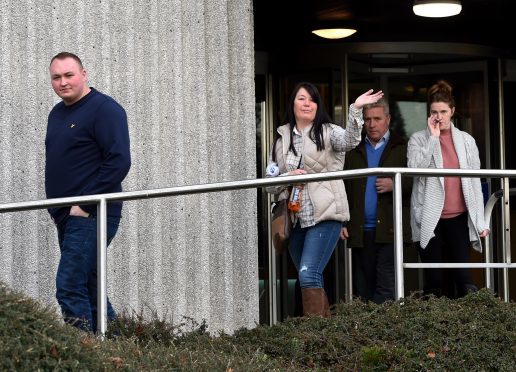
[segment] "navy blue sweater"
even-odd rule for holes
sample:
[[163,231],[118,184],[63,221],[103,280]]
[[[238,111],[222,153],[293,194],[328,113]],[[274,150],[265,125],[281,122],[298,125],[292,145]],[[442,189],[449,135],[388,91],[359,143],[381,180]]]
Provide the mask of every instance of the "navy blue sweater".
[[[129,135],[125,110],[112,98],[92,88],[90,92],[74,104],[67,106],[62,102],[58,103],[49,114],[46,138],[45,142],[46,150],[45,185],[47,198],[53,198],[118,192],[122,191],[121,183],[127,174],[131,166]],[[57,224],[69,214],[70,207],[63,208],[50,208],[49,211]],[[122,202],[110,202],[107,207],[108,216],[121,216]],[[96,205],[82,205],[82,209],[91,214],[96,214]]]

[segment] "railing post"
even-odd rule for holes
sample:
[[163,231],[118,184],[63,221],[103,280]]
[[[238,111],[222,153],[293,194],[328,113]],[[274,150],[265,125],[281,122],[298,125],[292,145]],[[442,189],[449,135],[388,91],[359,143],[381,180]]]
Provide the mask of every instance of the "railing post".
[[394,238],[395,260],[395,295],[396,301],[404,297],[404,283],[403,260],[403,244],[402,211],[402,180],[401,173],[396,172],[394,176],[393,192],[394,206],[393,210],[394,226]]
[[[493,270],[493,269],[487,267],[483,270],[485,270],[485,279],[486,287],[494,292]],[[493,261],[493,257],[490,244],[490,238],[491,237],[487,236],[484,238],[485,246],[485,263],[492,263]]]
[[[504,262],[509,264],[512,262],[511,257],[511,250],[510,213],[510,195],[509,180],[506,176],[502,179],[503,185],[503,215],[503,226],[502,253]],[[502,271],[503,279],[503,296],[505,302],[509,302],[510,298],[509,293],[510,281],[508,268],[504,268]]]
[[107,254],[107,204],[105,198],[101,198],[97,205],[97,335],[103,339],[107,330],[107,272],[106,268]]
[[[498,190],[490,196],[485,206],[484,211],[484,218],[488,225],[492,233],[491,222],[491,218],[493,209],[499,198],[503,196],[503,190]],[[493,263],[493,253],[491,247],[490,235],[489,235],[484,238],[485,246],[485,263]],[[492,268],[486,267],[485,269],[486,283],[486,287],[494,292],[494,274]]]
[[345,277],[345,300],[347,303],[351,303],[353,299],[353,288],[352,269],[353,271],[352,264],[352,249],[347,247],[347,241],[345,241],[344,247]]
[[[278,316],[277,311],[278,307],[277,294],[277,280],[276,261],[277,263],[275,249],[273,245],[271,233],[270,232],[267,234],[268,238],[268,262],[269,276],[268,285],[269,307],[270,316],[269,319],[269,325],[271,326],[277,324],[278,320]],[[268,208],[267,209],[267,225],[270,230],[271,224],[271,204],[272,198],[270,194],[266,196]]]

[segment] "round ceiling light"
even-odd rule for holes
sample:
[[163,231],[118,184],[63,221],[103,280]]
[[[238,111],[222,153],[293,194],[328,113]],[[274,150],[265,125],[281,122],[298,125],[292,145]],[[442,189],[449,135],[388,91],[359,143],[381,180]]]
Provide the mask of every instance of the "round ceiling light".
[[453,16],[458,14],[461,12],[462,6],[460,1],[452,0],[415,0],[414,2],[413,9],[414,13],[419,16],[436,18]]
[[339,39],[344,38],[350,36],[356,32],[357,31],[356,29],[346,28],[331,28],[327,29],[323,29],[313,30],[312,33],[313,33],[320,37],[328,39]]

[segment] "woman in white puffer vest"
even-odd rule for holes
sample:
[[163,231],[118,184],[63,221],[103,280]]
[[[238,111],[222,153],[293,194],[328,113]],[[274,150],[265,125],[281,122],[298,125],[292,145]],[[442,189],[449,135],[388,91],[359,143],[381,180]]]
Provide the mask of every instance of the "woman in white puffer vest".
[[[325,111],[318,89],[312,83],[300,83],[295,87],[288,104],[284,124],[277,129],[278,134],[271,153],[268,169],[275,169],[275,172],[268,172],[268,176],[287,175],[299,175],[343,170],[345,152],[353,149],[360,143],[363,123],[362,107],[367,104],[376,102],[384,95],[381,91],[374,93],[371,89],[357,98],[354,104],[350,106],[348,123],[346,129],[331,123],[331,119]],[[292,207],[293,227],[289,244],[289,251],[298,272],[301,289],[304,315],[316,315],[325,316],[329,315],[328,299],[324,290],[322,273],[329,260],[338,241],[343,223],[349,220],[349,209],[343,181],[339,180],[311,182],[301,185],[301,205],[296,208]],[[279,194],[279,200],[288,198],[290,194],[286,186],[267,187],[269,193]]]

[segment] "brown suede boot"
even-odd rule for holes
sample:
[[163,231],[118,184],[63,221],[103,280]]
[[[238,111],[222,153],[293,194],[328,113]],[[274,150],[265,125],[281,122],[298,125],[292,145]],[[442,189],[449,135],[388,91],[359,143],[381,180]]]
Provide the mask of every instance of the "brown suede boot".
[[327,317],[330,315],[329,308],[328,300],[324,288],[301,288],[302,295],[303,311],[303,316],[316,316]]
[[330,308],[328,298],[326,292],[324,292],[324,307],[325,313],[324,317],[328,317],[331,316]]

